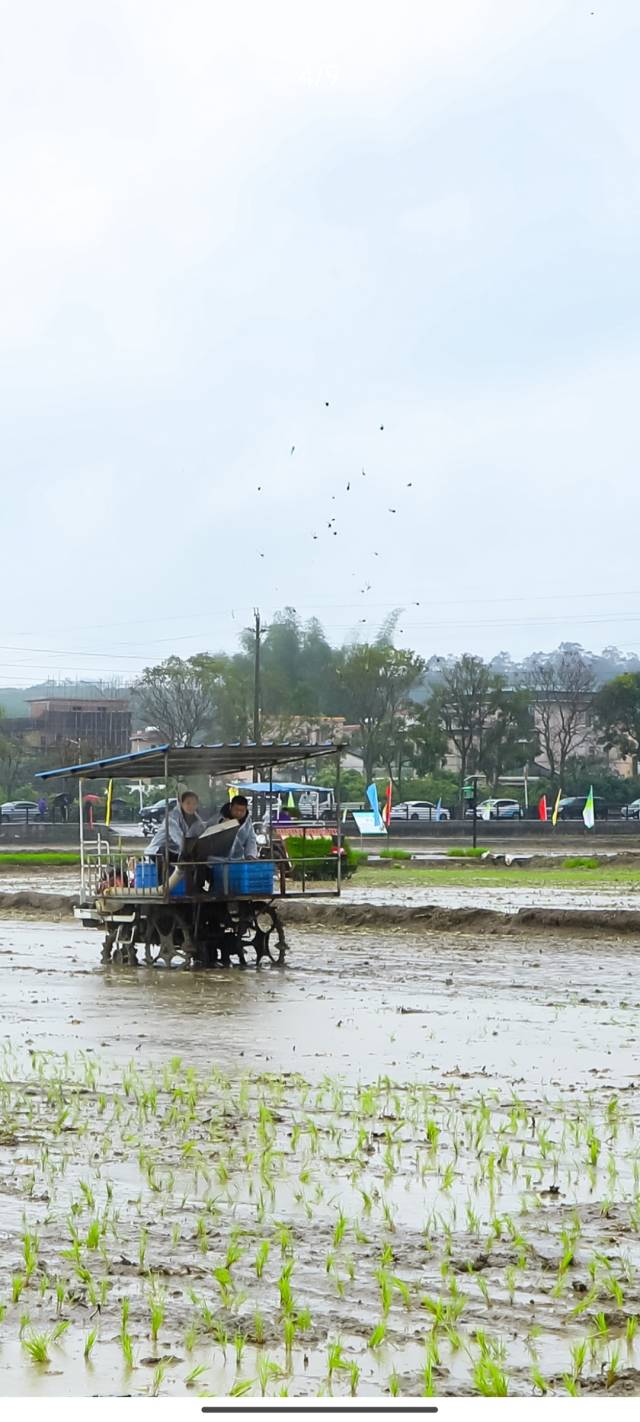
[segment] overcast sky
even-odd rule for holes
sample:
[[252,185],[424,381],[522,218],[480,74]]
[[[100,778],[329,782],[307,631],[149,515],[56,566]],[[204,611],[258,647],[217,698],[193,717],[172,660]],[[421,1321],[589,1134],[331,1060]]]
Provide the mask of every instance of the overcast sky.
[[233,0],[10,0],[1,10],[0,412],[3,480],[1,683],[26,684],[50,674],[130,674],[171,653],[230,648],[258,604],[266,617],[287,604],[321,618],[332,641],[372,634],[390,607],[403,607],[400,641],[425,653],[546,649],[565,639],[637,650],[640,645],[638,440],[639,120],[640,7],[631,0],[322,0]]

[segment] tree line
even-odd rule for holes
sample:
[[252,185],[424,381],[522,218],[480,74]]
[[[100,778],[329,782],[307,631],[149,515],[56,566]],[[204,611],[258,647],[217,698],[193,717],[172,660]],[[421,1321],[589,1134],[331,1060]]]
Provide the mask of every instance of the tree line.
[[[566,643],[551,654],[534,654],[518,665],[503,656],[488,662],[474,655],[428,659],[394,644],[395,616],[388,619],[374,640],[333,648],[316,618],[304,623],[291,608],[276,615],[264,635],[261,646],[260,723],[263,739],[295,739],[301,722],[341,716],[352,727],[351,748],[362,756],[365,782],[380,770],[397,783],[403,774],[423,777],[440,773],[451,746],[457,751],[461,778],[478,771],[496,791],[502,776],[542,759],[548,767],[551,781],[563,785],[580,770],[586,749],[599,742],[603,774],[608,750],[632,760],[635,774],[640,733],[640,671],[625,671],[597,686],[604,660]],[[252,632],[244,632],[236,655],[202,654],[183,660],[175,656],[146,669],[134,693],[139,714],[171,741],[204,739],[247,740],[253,736],[255,643]],[[608,664],[620,664],[620,655],[609,650]]]
[[[351,731],[350,748],[362,756],[365,783],[378,772],[392,779],[400,794],[407,780],[423,783],[428,776],[454,799],[457,785],[470,773],[479,772],[496,792],[502,777],[544,761],[551,783],[570,793],[588,777],[610,798],[626,799],[630,784],[616,781],[607,765],[606,752],[628,759],[635,775],[640,734],[640,665],[609,648],[599,658],[574,644],[564,644],[552,653],[536,653],[517,664],[503,653],[489,661],[473,655],[425,659],[414,651],[395,646],[397,615],[392,613],[373,640],[331,646],[317,618],[303,622],[292,608],[276,614],[261,639],[260,732],[262,739],[306,739],[305,726],[342,716]],[[255,639],[247,630],[235,654],[203,652],[185,659],[174,656],[147,668],[130,692],[135,727],[154,726],[169,743],[253,739]],[[3,735],[0,719],[0,786],[6,798],[13,798],[32,776],[29,760],[15,735]],[[448,750],[456,751],[461,772],[456,776],[443,770]],[[600,750],[595,764],[592,749],[595,740]],[[87,747],[87,758],[102,751]]]

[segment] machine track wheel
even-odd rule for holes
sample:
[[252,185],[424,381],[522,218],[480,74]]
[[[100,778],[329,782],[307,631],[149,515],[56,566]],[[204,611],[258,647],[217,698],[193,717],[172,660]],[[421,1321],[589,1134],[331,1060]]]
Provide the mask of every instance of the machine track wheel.
[[194,946],[187,928],[179,913],[169,908],[148,921],[144,944],[145,962],[148,966],[158,966],[168,968],[189,966],[195,954]]

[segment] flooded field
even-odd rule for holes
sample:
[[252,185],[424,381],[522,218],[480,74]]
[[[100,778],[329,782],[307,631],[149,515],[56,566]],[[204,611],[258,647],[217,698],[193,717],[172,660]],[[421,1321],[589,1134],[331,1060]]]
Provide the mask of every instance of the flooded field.
[[6,1040],[0,1079],[0,1395],[109,1394],[359,1395],[640,1391],[640,1282],[640,1173],[637,949],[633,941],[472,933],[324,932],[292,925],[289,969],[201,974],[99,967],[99,937],[74,925],[0,920],[0,977]]
[[[378,905],[419,906],[431,905],[451,909],[471,906],[510,915],[528,907],[617,910],[636,911],[640,908],[640,887],[610,885],[579,887],[558,884],[550,873],[550,884],[518,884],[518,871],[503,870],[505,885],[451,884],[430,881],[429,872],[425,871],[423,884],[403,883],[402,871],[398,871],[392,883],[360,885],[357,876],[344,884],[342,897],[345,903]],[[27,866],[0,870],[0,894],[28,891],[66,895],[79,895],[79,871],[75,868],[43,868]]]

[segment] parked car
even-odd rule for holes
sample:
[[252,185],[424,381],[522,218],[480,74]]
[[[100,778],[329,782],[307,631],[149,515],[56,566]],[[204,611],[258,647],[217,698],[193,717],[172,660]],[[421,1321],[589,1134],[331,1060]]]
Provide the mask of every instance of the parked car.
[[[161,799],[151,805],[143,807],[140,813],[140,822],[144,830],[150,831],[151,827],[157,825],[163,820],[167,803],[165,799]],[[169,812],[177,805],[177,797],[170,797],[168,801]]]
[[12,822],[27,822],[36,821],[39,817],[38,807],[37,803],[24,800],[4,802],[0,807],[0,812],[3,821]]
[[[505,799],[490,797],[477,804],[477,817],[483,819],[495,819],[499,818],[512,819],[521,819],[523,813],[519,801],[512,799]],[[473,817],[473,806],[466,806],[465,817]]]
[[450,811],[444,808],[439,809],[433,802],[426,800],[414,800],[400,803],[392,807],[391,814],[391,820],[429,821],[450,820]]
[[640,819],[640,799],[637,799],[629,804],[621,807],[621,814],[623,818],[630,819]]
[[[578,820],[583,818],[583,812],[588,796],[573,796],[561,799],[558,808],[558,818],[564,820]],[[594,819],[608,819],[608,805],[602,797],[594,796]]]

